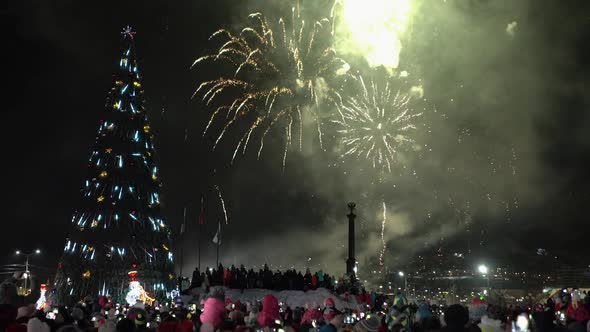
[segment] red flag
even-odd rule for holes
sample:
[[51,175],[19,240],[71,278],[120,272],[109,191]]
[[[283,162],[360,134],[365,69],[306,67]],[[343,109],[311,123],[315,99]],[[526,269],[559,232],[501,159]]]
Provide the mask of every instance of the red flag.
[[198,219],[198,223],[199,225],[203,225],[205,221],[204,211],[205,210],[201,209]]

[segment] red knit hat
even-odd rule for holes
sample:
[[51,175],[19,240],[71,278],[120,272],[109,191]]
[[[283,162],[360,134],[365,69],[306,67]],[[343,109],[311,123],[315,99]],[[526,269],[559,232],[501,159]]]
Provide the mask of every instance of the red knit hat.
[[333,299],[334,298],[329,297],[328,299],[327,297],[324,303],[325,306],[335,307],[335,303]]

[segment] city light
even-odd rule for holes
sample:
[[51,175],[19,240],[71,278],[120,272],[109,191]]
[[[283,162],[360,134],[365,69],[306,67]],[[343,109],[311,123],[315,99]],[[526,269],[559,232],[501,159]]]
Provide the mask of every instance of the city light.
[[399,273],[398,271],[398,275],[401,277],[402,277],[404,276],[404,272],[400,271]]
[[16,255],[20,255],[21,254],[20,250],[16,250],[15,254],[16,252]]
[[481,274],[487,274],[488,272],[488,267],[485,265],[479,265],[478,270]]

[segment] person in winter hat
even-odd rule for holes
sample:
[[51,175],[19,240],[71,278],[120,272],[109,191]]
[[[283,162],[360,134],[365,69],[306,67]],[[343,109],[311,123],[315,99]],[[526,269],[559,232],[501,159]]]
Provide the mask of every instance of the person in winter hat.
[[[37,315],[29,320],[27,324],[27,332],[50,332],[50,327],[47,323],[42,315]],[[42,314],[42,312],[39,313]]]
[[134,322],[136,326],[136,331],[147,331],[147,313],[141,312],[139,312],[135,317]]
[[399,308],[400,308],[408,304],[407,298],[400,292],[397,292],[393,302],[393,305],[398,307]]
[[99,321],[98,332],[115,332],[116,330],[116,318],[113,310],[113,315],[109,314],[108,317],[100,322]]
[[255,326],[257,322],[257,318],[259,311],[258,306],[254,305],[251,305],[251,309],[249,310],[249,314],[247,318],[245,319],[248,326]]
[[244,318],[244,314],[242,311],[238,310],[233,310],[229,315],[229,320],[235,323],[236,326],[245,326],[246,324]]
[[334,298],[328,297],[324,302],[325,307],[323,313],[323,317],[327,323],[328,322],[331,321],[336,316],[336,312],[335,303],[333,299]]
[[217,329],[225,319],[226,309],[223,301],[218,298],[214,297],[210,297],[205,301],[204,305],[204,309],[201,315],[200,314],[200,319],[203,324],[207,323],[211,324],[214,329]]
[[84,319],[84,313],[82,309],[78,307],[76,307],[72,310],[71,314],[72,318],[76,321],[80,321],[80,320]]
[[426,303],[420,303],[418,306],[416,313],[416,322],[420,322],[427,319],[431,316],[431,313]]
[[307,323],[311,324],[315,321],[321,320],[323,317],[322,312],[315,307],[316,306],[312,306],[303,314],[301,324]]
[[582,322],[590,320],[590,314],[586,308],[582,302],[581,304],[581,299],[580,294],[578,290],[574,290],[572,293],[571,303],[567,306],[566,315],[570,318],[578,322]]
[[257,322],[259,326],[268,326],[273,324],[276,320],[280,320],[279,306],[278,299],[274,296],[268,293],[263,299],[262,312],[258,313]]
[[409,315],[406,309],[407,307],[398,308],[397,306],[392,306],[388,314],[385,318],[385,322],[388,328],[393,330],[394,326],[399,325],[404,326],[402,327],[407,327],[409,323]]
[[469,312],[467,308],[459,304],[453,304],[446,309],[444,317],[444,320],[446,324],[441,330],[441,332],[465,332],[465,327],[469,320]]
[[18,308],[16,320],[18,322],[22,322],[26,323],[33,316],[34,312],[34,308],[31,306],[22,306]]
[[23,306],[18,308],[16,317],[15,321],[6,328],[5,332],[27,332],[27,325],[29,321],[33,314],[33,308],[29,306]]
[[336,310],[334,310],[332,319],[328,320],[327,319],[327,324],[326,324],[320,328],[320,332],[335,332],[339,331],[342,327],[344,322],[343,319],[343,315],[340,311]]
[[365,319],[359,321],[354,327],[353,331],[356,332],[378,332],[381,325],[381,323],[378,317],[376,316],[370,316]]
[[468,305],[469,317],[470,320],[475,323],[479,323],[484,315],[486,315],[487,311],[487,304],[478,302],[477,303],[473,303]]

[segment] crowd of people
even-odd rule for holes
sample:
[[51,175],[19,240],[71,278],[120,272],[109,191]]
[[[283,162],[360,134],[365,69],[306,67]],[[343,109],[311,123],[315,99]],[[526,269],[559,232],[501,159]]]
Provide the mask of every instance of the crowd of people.
[[336,295],[326,298],[322,304],[309,303],[301,307],[291,307],[271,294],[267,294],[259,301],[242,303],[226,296],[224,287],[212,287],[209,293],[195,303],[183,303],[180,297],[173,303],[154,303],[150,306],[139,302],[133,305],[121,305],[106,297],[94,298],[87,296],[72,307],[54,306],[47,302],[44,306],[26,305],[18,306],[10,302],[12,293],[3,282],[0,291],[0,332],[116,332],[275,332],[338,332],[343,331],[366,332],[590,332],[589,314],[590,296],[576,289],[562,291],[543,303],[522,307],[500,306],[487,303],[485,299],[476,298],[468,304],[455,304],[447,306],[434,305],[425,299],[409,301],[403,293],[389,295],[362,292],[344,308],[336,306],[335,298],[340,298],[339,303],[344,304],[343,298]]
[[[206,268],[205,271],[201,271],[197,268],[194,270],[189,289],[192,289],[201,287],[207,289],[212,286],[223,286],[235,289],[251,289],[255,288],[279,291],[286,290],[299,290],[303,291],[324,288],[333,291],[336,289],[337,281],[334,277],[320,270],[312,274],[308,268],[305,273],[291,269],[282,272],[278,270],[272,271],[265,263],[264,267],[256,271],[252,268],[247,270],[242,264],[238,269],[234,266],[226,267],[220,264],[217,268]],[[344,280],[340,280],[340,285],[345,284]]]

